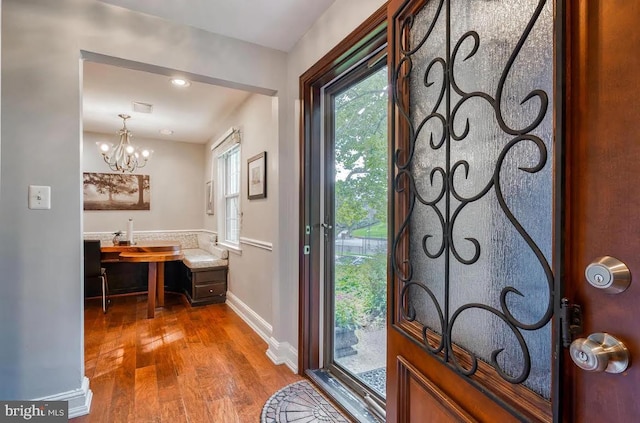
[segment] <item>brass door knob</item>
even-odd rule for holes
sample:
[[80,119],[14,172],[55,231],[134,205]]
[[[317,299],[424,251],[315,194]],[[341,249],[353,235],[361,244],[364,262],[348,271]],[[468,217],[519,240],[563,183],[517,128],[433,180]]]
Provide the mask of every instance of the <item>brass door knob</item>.
[[583,370],[597,372],[620,373],[626,370],[629,364],[629,351],[623,343],[612,335],[605,333],[593,333],[586,338],[580,338],[573,341],[570,346],[570,354],[574,363]]

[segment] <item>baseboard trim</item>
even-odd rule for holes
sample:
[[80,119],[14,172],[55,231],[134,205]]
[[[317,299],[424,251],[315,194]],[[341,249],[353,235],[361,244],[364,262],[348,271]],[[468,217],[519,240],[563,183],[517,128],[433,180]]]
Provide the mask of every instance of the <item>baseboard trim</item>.
[[226,304],[240,317],[269,345],[266,354],[276,365],[284,364],[291,369],[292,372],[297,373],[297,349],[292,346],[287,342],[280,342],[272,336],[273,327],[231,292],[227,291],[227,297]]
[[266,354],[276,365],[285,364],[294,373],[298,373],[297,362],[298,362],[297,349],[287,342],[278,342],[275,338],[271,337],[269,341],[269,347]]
[[83,377],[82,383],[80,388],[73,390],[45,397],[34,399],[34,401],[68,401],[68,417],[69,419],[89,414],[90,410],[93,393],[89,388],[89,380],[87,377]]
[[251,327],[265,342],[269,343],[272,333],[272,326],[267,322],[247,305],[231,292],[227,290],[227,295],[226,304]]

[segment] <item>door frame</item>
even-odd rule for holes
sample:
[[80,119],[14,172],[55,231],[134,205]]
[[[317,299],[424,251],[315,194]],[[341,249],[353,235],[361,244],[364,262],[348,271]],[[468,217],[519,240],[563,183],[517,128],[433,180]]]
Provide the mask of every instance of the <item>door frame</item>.
[[323,239],[321,224],[320,196],[321,182],[322,124],[321,88],[369,56],[387,42],[387,4],[385,4],[300,77],[301,116],[300,131],[300,166],[299,263],[298,372],[303,375],[308,370],[314,370],[320,368],[320,349],[322,333],[320,327],[320,320],[323,312],[320,297],[322,282],[321,278]]
[[[564,0],[550,0],[554,5],[554,98],[552,103],[554,124],[553,144],[554,148],[553,169],[553,250],[551,264],[554,276],[552,329],[551,333],[552,385],[550,405],[531,392],[509,383],[496,376],[491,366],[480,366],[474,378],[459,378],[462,385],[483,392],[491,402],[486,410],[478,410],[478,406],[473,404],[474,398],[466,393],[459,393],[453,398],[447,394],[456,390],[463,391],[459,382],[456,387],[450,382],[445,382],[443,374],[458,375],[456,371],[422,349],[417,341],[423,336],[417,325],[403,318],[401,307],[397,305],[400,300],[401,285],[393,272],[389,285],[388,356],[387,418],[393,423],[401,416],[409,416],[408,403],[401,403],[398,398],[410,381],[419,383],[426,389],[451,401],[457,398],[461,401],[461,408],[452,402],[450,411],[464,419],[465,410],[475,409],[480,419],[490,419],[492,412],[506,411],[516,419],[530,419],[534,421],[559,421],[566,412],[565,407],[569,407],[562,395],[568,385],[563,377],[564,355],[559,324],[561,298],[565,295],[563,281],[565,256],[569,247],[565,244],[566,224],[566,179],[567,167],[565,163],[565,129],[567,113],[567,90],[565,82],[570,77],[570,69],[566,59],[569,55],[566,27],[569,14]],[[396,46],[403,36],[399,23],[403,15],[420,9],[428,0],[416,1],[408,8],[409,0],[390,0],[388,15],[390,72],[399,72],[393,67],[402,59]],[[396,150],[395,140],[406,140],[406,130],[400,123],[395,103],[392,99],[390,118],[390,150]],[[397,193],[390,189],[389,209],[389,220],[393,228],[401,227],[406,205],[400,204],[396,211]],[[489,391],[486,387],[498,385],[508,394],[498,396]],[[422,362],[418,366],[402,357],[422,357]],[[404,338],[408,344],[395,349],[392,343]],[[396,168],[393,164],[390,178],[394,178]],[[400,250],[408,249],[408,245],[399,245]],[[444,391],[438,389],[445,385]]]

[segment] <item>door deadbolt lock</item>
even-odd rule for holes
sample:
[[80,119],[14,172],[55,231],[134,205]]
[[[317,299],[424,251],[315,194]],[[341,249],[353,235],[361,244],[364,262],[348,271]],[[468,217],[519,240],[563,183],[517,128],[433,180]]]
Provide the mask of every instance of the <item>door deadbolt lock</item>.
[[613,336],[607,333],[593,333],[586,338],[580,338],[573,341],[570,346],[570,354],[573,361],[577,366],[584,370],[594,372],[621,373],[625,371],[629,364],[629,352],[626,346],[619,340]]
[[613,257],[607,256],[597,258],[585,268],[585,276],[589,284],[608,293],[616,294],[625,291],[631,283],[631,275],[627,266],[622,262]]

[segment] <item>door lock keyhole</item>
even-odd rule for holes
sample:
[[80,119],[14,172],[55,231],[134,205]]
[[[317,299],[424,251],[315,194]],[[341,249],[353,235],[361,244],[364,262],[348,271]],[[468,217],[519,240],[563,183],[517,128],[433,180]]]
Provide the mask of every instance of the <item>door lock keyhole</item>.
[[577,357],[580,361],[585,362],[589,361],[588,360],[588,357],[586,353],[582,351],[579,351]]

